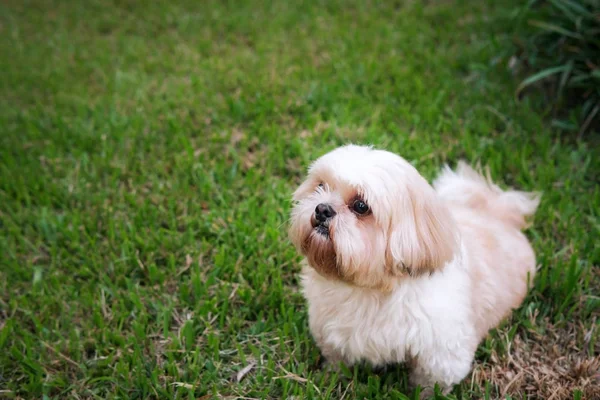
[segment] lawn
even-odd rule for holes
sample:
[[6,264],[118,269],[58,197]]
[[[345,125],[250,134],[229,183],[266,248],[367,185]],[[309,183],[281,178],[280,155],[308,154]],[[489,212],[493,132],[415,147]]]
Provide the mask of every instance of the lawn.
[[306,311],[298,286],[299,257],[285,236],[291,195],[311,160],[345,142],[371,143],[401,154],[431,180],[441,165],[462,159],[489,165],[493,178],[506,186],[543,191],[544,197],[528,234],[538,255],[539,272],[524,305],[480,346],[472,375],[448,398],[523,398],[599,398],[600,234],[600,144],[593,133],[580,138],[555,132],[538,112],[539,95],[516,102],[514,95],[519,80],[507,66],[512,52],[511,34],[519,1],[341,1],[271,2],[89,0],[80,2],[3,0],[0,9],[0,398],[359,398],[412,399],[403,367],[393,367],[384,372],[359,367],[335,373],[320,369],[320,355],[308,332]]

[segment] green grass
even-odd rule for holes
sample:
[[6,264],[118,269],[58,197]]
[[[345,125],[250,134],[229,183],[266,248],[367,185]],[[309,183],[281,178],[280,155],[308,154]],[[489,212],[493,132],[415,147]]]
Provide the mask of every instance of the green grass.
[[[4,0],[0,5],[0,391],[0,398],[210,398],[214,397],[281,398],[404,398],[409,395],[403,368],[377,373],[360,367],[337,375],[319,369],[319,353],[308,332],[306,310],[298,286],[299,258],[285,236],[291,195],[310,160],[346,142],[372,143],[403,155],[431,179],[442,164],[462,159],[489,164],[494,178],[506,185],[545,192],[530,235],[541,266],[534,287],[522,308],[480,347],[477,368],[484,371],[505,360],[513,336],[531,343],[549,330],[577,325],[576,345],[586,357],[598,357],[599,275],[600,151],[593,135],[585,141],[560,136],[532,110],[535,97],[516,104],[513,96],[518,82],[507,68],[513,11],[519,2],[427,1],[390,2],[312,1],[301,4],[240,1],[135,2],[126,0],[73,2]],[[497,382],[477,383],[475,379],[456,389],[451,398],[498,397],[504,388]],[[230,378],[253,361],[256,365],[239,384]]]
[[567,131],[574,131],[581,135],[588,130],[600,130],[600,69],[596,62],[591,60],[600,59],[600,0],[530,0],[524,5],[519,18],[524,26],[516,29],[519,33],[516,41],[520,46],[519,57],[514,59],[515,67],[519,67],[517,60],[520,59],[527,67],[531,75],[521,83],[518,93],[531,86],[544,87],[548,103],[545,111],[553,117],[552,125]]

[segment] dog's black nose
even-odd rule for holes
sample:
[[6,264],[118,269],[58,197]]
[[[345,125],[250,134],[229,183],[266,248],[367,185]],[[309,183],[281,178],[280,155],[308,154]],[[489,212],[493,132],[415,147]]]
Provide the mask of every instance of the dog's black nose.
[[316,220],[320,222],[324,222],[329,219],[334,217],[337,214],[329,204],[320,203],[322,204],[317,205],[316,209],[315,210],[315,216]]

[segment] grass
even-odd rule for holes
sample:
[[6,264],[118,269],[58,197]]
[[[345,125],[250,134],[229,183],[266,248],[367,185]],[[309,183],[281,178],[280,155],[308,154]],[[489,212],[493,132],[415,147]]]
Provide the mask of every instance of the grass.
[[285,236],[291,195],[310,160],[346,142],[372,143],[404,155],[430,179],[443,163],[464,159],[489,165],[494,179],[521,189],[544,191],[543,201],[529,234],[538,256],[539,272],[525,304],[480,346],[474,372],[449,398],[521,396],[590,399],[598,394],[599,245],[600,153],[596,135],[583,140],[559,135],[534,111],[535,96],[516,104],[513,96],[518,82],[507,67],[516,0],[493,2],[451,1],[403,2],[309,1],[302,4],[237,1],[134,2],[125,0],[73,2],[4,0],[0,5],[0,334],[0,396],[11,398],[359,398],[412,399],[402,367],[376,373],[359,367],[335,375],[319,369],[319,354],[308,332],[306,310],[298,286],[299,258]]
[[[599,128],[600,94],[600,68],[594,60],[600,58],[600,43],[597,39],[600,33],[600,0],[554,0],[544,1],[530,0],[523,8],[519,18],[522,22],[515,30],[519,32],[517,41],[520,45],[519,56],[514,58],[514,67],[518,68],[519,59],[532,74],[519,85],[517,95],[530,86],[544,87],[548,102],[547,111],[553,118],[552,125],[563,130],[578,132],[580,136],[589,129],[596,132]],[[524,28],[521,24],[529,26]]]

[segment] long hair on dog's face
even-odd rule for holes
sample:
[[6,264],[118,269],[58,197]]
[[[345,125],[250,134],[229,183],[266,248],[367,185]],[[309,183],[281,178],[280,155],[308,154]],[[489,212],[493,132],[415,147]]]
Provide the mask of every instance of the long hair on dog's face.
[[292,241],[314,269],[327,278],[340,280],[358,286],[389,291],[397,279],[406,276],[416,276],[442,268],[447,261],[451,260],[457,247],[456,228],[449,213],[425,179],[407,162],[395,154],[366,147],[349,145],[335,150],[318,159],[310,168],[306,179],[295,192],[289,233]]

